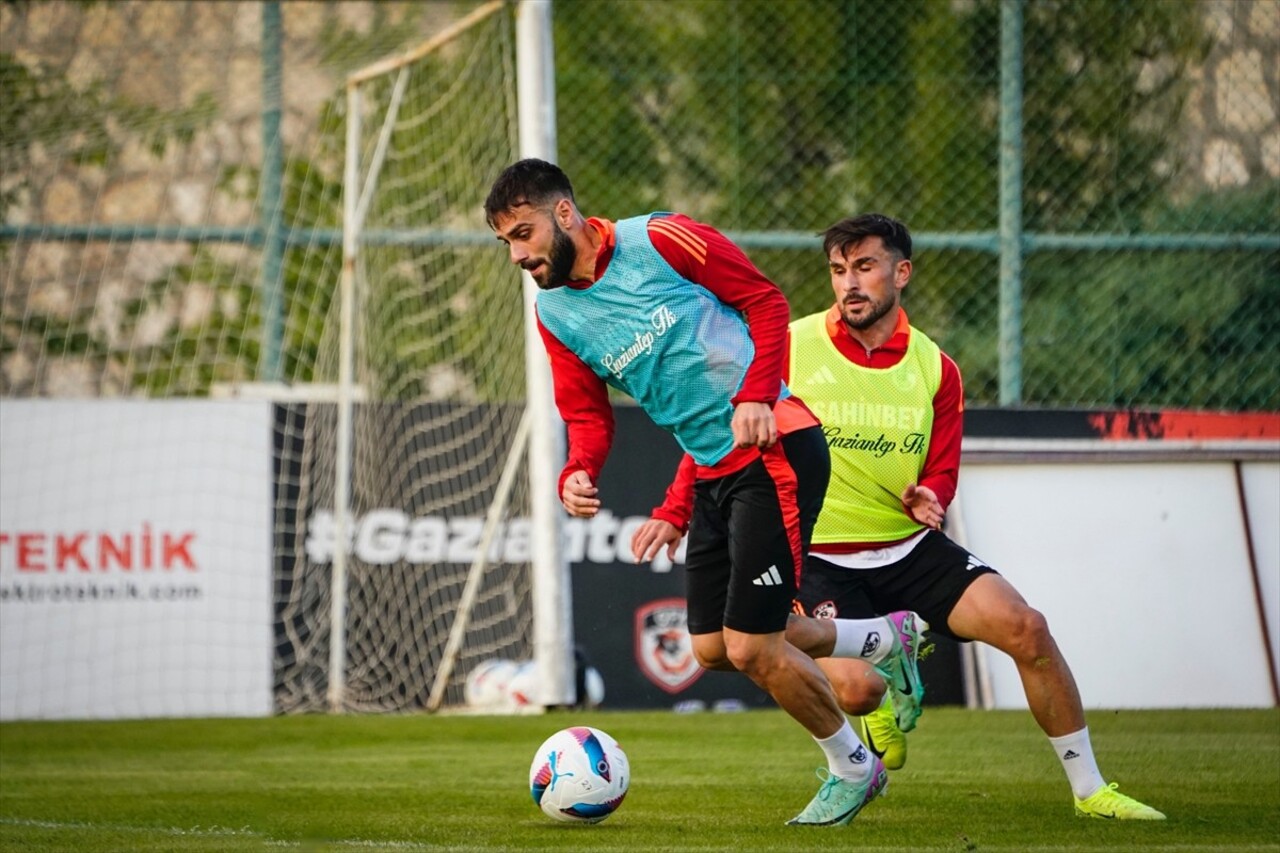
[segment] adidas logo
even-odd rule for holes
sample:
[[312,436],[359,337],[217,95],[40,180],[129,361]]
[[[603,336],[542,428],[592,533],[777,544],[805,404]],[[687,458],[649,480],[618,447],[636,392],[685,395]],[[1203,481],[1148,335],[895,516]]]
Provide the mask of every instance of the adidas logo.
[[776,565],[773,565],[753,581],[753,585],[766,586],[782,585],[782,581]]
[[1069,750],[1062,756],[1064,760],[1068,760],[1078,758],[1080,757],[1078,753],[1073,750]]
[[803,383],[808,386],[836,384],[838,381],[831,370],[828,365],[824,365],[816,371]]

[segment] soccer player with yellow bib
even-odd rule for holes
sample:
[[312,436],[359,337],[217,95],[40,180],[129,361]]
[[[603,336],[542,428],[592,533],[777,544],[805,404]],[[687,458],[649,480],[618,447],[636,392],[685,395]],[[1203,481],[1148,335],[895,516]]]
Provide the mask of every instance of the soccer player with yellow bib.
[[[944,514],[956,492],[962,435],[963,393],[959,368],[930,338],[910,325],[899,301],[913,274],[911,237],[905,224],[877,213],[841,220],[823,233],[835,303],[829,310],[792,321],[785,378],[822,422],[831,456],[831,477],[797,593],[796,612],[817,618],[864,619],[880,614],[917,613],[933,630],[961,641],[982,641],[1008,654],[1017,666],[1031,712],[1056,752],[1073,791],[1077,816],[1158,821],[1165,815],[1117,791],[1099,772],[1075,680],[1045,621],[1003,576],[940,532]],[[894,710],[883,676],[869,661],[855,658],[819,660],[845,712],[858,716],[859,737],[892,769],[901,768],[906,758],[905,734],[916,723]],[[672,555],[688,522],[689,469],[683,464],[664,501],[632,541],[638,560],[650,560],[665,546]]]

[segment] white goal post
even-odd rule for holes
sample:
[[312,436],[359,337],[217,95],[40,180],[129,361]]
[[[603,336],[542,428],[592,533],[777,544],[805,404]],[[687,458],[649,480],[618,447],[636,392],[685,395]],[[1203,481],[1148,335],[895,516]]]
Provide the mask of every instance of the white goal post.
[[[510,311],[516,276],[483,222],[482,202],[492,180],[516,155],[554,158],[554,105],[549,0],[492,1],[477,8],[416,48],[353,73],[347,81],[337,400],[334,413],[333,542],[331,563],[326,701],[333,712],[459,705],[466,671],[488,657],[534,659],[543,707],[575,702],[571,595],[554,489],[563,454],[562,427],[552,405],[548,368],[532,318],[533,284],[523,274],[523,312]],[[482,520],[467,561],[452,553],[455,528]],[[379,535],[409,544],[380,562]],[[514,322],[523,325],[523,348],[509,347]]]
[[[575,696],[574,644],[570,571],[561,547],[563,516],[559,502],[553,497],[557,492],[558,473],[565,460],[564,428],[554,405],[549,363],[536,328],[534,309],[537,288],[527,271],[521,274],[524,312],[524,343],[530,425],[529,468],[532,528],[535,532],[533,560],[534,655],[544,707],[582,700]],[[554,49],[551,0],[521,0],[517,12],[518,97],[520,157],[537,157],[555,162],[557,157]]]

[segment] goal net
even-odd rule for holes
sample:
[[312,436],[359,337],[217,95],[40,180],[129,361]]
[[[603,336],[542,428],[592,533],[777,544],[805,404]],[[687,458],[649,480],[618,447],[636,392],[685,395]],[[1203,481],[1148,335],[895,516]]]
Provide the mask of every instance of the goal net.
[[294,531],[292,547],[283,547],[278,571],[277,704],[281,711],[389,711],[461,704],[466,674],[486,659],[526,660],[532,658],[528,480],[523,461],[526,442],[523,314],[519,283],[483,220],[482,202],[495,175],[517,155],[513,7],[489,2],[415,49],[374,64],[348,77],[344,195],[344,267],[337,310],[339,334],[327,353],[338,381],[333,401],[281,410],[283,433],[296,435],[299,452],[286,479],[297,483],[296,515],[279,526]]

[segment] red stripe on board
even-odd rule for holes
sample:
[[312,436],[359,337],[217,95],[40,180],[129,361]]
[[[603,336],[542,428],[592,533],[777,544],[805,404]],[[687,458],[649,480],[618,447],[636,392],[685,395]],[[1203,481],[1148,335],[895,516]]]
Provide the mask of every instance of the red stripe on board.
[[1106,440],[1176,440],[1180,439],[1239,440],[1280,439],[1280,413],[1237,413],[1167,410],[1163,411],[1128,411],[1098,412],[1088,416],[1090,427]]

